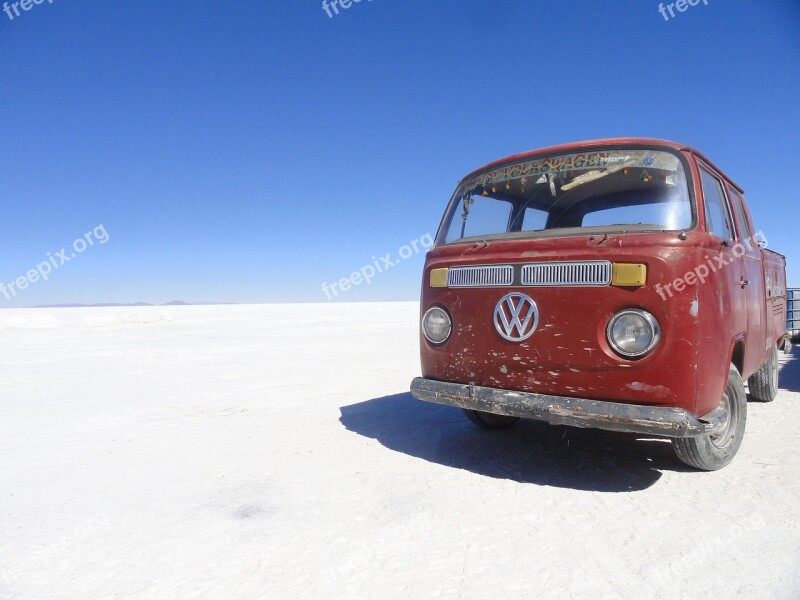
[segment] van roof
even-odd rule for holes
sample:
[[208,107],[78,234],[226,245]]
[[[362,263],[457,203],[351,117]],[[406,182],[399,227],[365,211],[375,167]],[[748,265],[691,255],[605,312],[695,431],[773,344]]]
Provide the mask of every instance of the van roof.
[[490,163],[472,171],[460,181],[466,180],[482,172],[507,164],[541,156],[546,156],[556,154],[562,154],[602,147],[615,146],[649,146],[691,153],[713,167],[729,183],[741,193],[745,193],[743,189],[702,153],[694,148],[672,141],[654,138],[619,137],[621,138],[608,138],[582,141],[546,147],[508,156]]

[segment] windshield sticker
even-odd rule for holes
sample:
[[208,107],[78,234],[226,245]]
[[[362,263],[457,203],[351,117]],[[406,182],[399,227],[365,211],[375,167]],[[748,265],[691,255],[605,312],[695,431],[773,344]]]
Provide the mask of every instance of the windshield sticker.
[[538,176],[537,183],[549,182],[548,174],[601,169],[612,169],[616,171],[625,168],[634,167],[649,168],[676,172],[679,168],[679,160],[674,154],[658,151],[634,150],[611,150],[598,152],[569,154],[522,162],[478,175],[469,182],[468,189],[473,189],[479,186],[496,192],[497,184],[517,179]]

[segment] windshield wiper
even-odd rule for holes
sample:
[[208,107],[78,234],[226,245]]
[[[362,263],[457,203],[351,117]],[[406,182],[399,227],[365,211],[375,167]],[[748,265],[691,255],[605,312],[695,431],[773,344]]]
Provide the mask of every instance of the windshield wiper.
[[463,198],[463,212],[461,216],[462,222],[461,230],[459,239],[463,239],[465,236],[465,229],[468,216],[469,216],[470,206],[474,201],[470,195],[466,194]]

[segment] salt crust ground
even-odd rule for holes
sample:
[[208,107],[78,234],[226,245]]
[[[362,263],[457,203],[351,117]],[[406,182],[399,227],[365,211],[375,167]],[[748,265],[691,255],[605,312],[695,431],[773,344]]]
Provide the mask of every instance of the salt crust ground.
[[0,599],[144,598],[693,598],[800,599],[800,352],[782,359],[781,394],[772,404],[750,403],[746,439],[733,465],[715,473],[690,472],[673,459],[668,442],[593,431],[555,428],[529,421],[503,434],[477,431],[457,410],[415,402],[405,390],[418,371],[416,303],[32,310],[0,310]]

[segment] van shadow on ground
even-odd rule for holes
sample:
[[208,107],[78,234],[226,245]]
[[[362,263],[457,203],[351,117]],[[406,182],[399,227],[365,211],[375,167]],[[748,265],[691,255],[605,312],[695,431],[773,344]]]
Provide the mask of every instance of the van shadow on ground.
[[409,392],[374,399],[341,408],[341,422],[348,430],[376,440],[389,449],[449,467],[465,470],[488,477],[508,479],[522,483],[553,486],[587,491],[624,492],[644,490],[660,479],[662,470],[689,471],[674,458],[670,441],[596,430],[551,426],[545,423],[526,420],[509,429],[493,431],[482,430],[470,423],[459,409],[416,401]]
[[[386,448],[444,466],[471,471],[475,474],[525,483],[591,491],[620,492],[644,490],[659,480],[664,470],[693,472],[674,458],[669,440],[595,430],[553,426],[533,421],[521,421],[510,430],[484,431],[472,425],[459,409],[416,401],[409,393],[400,393],[342,407],[340,421],[350,431],[377,440]],[[800,393],[800,348],[794,346],[792,355],[781,358],[780,389]]]

